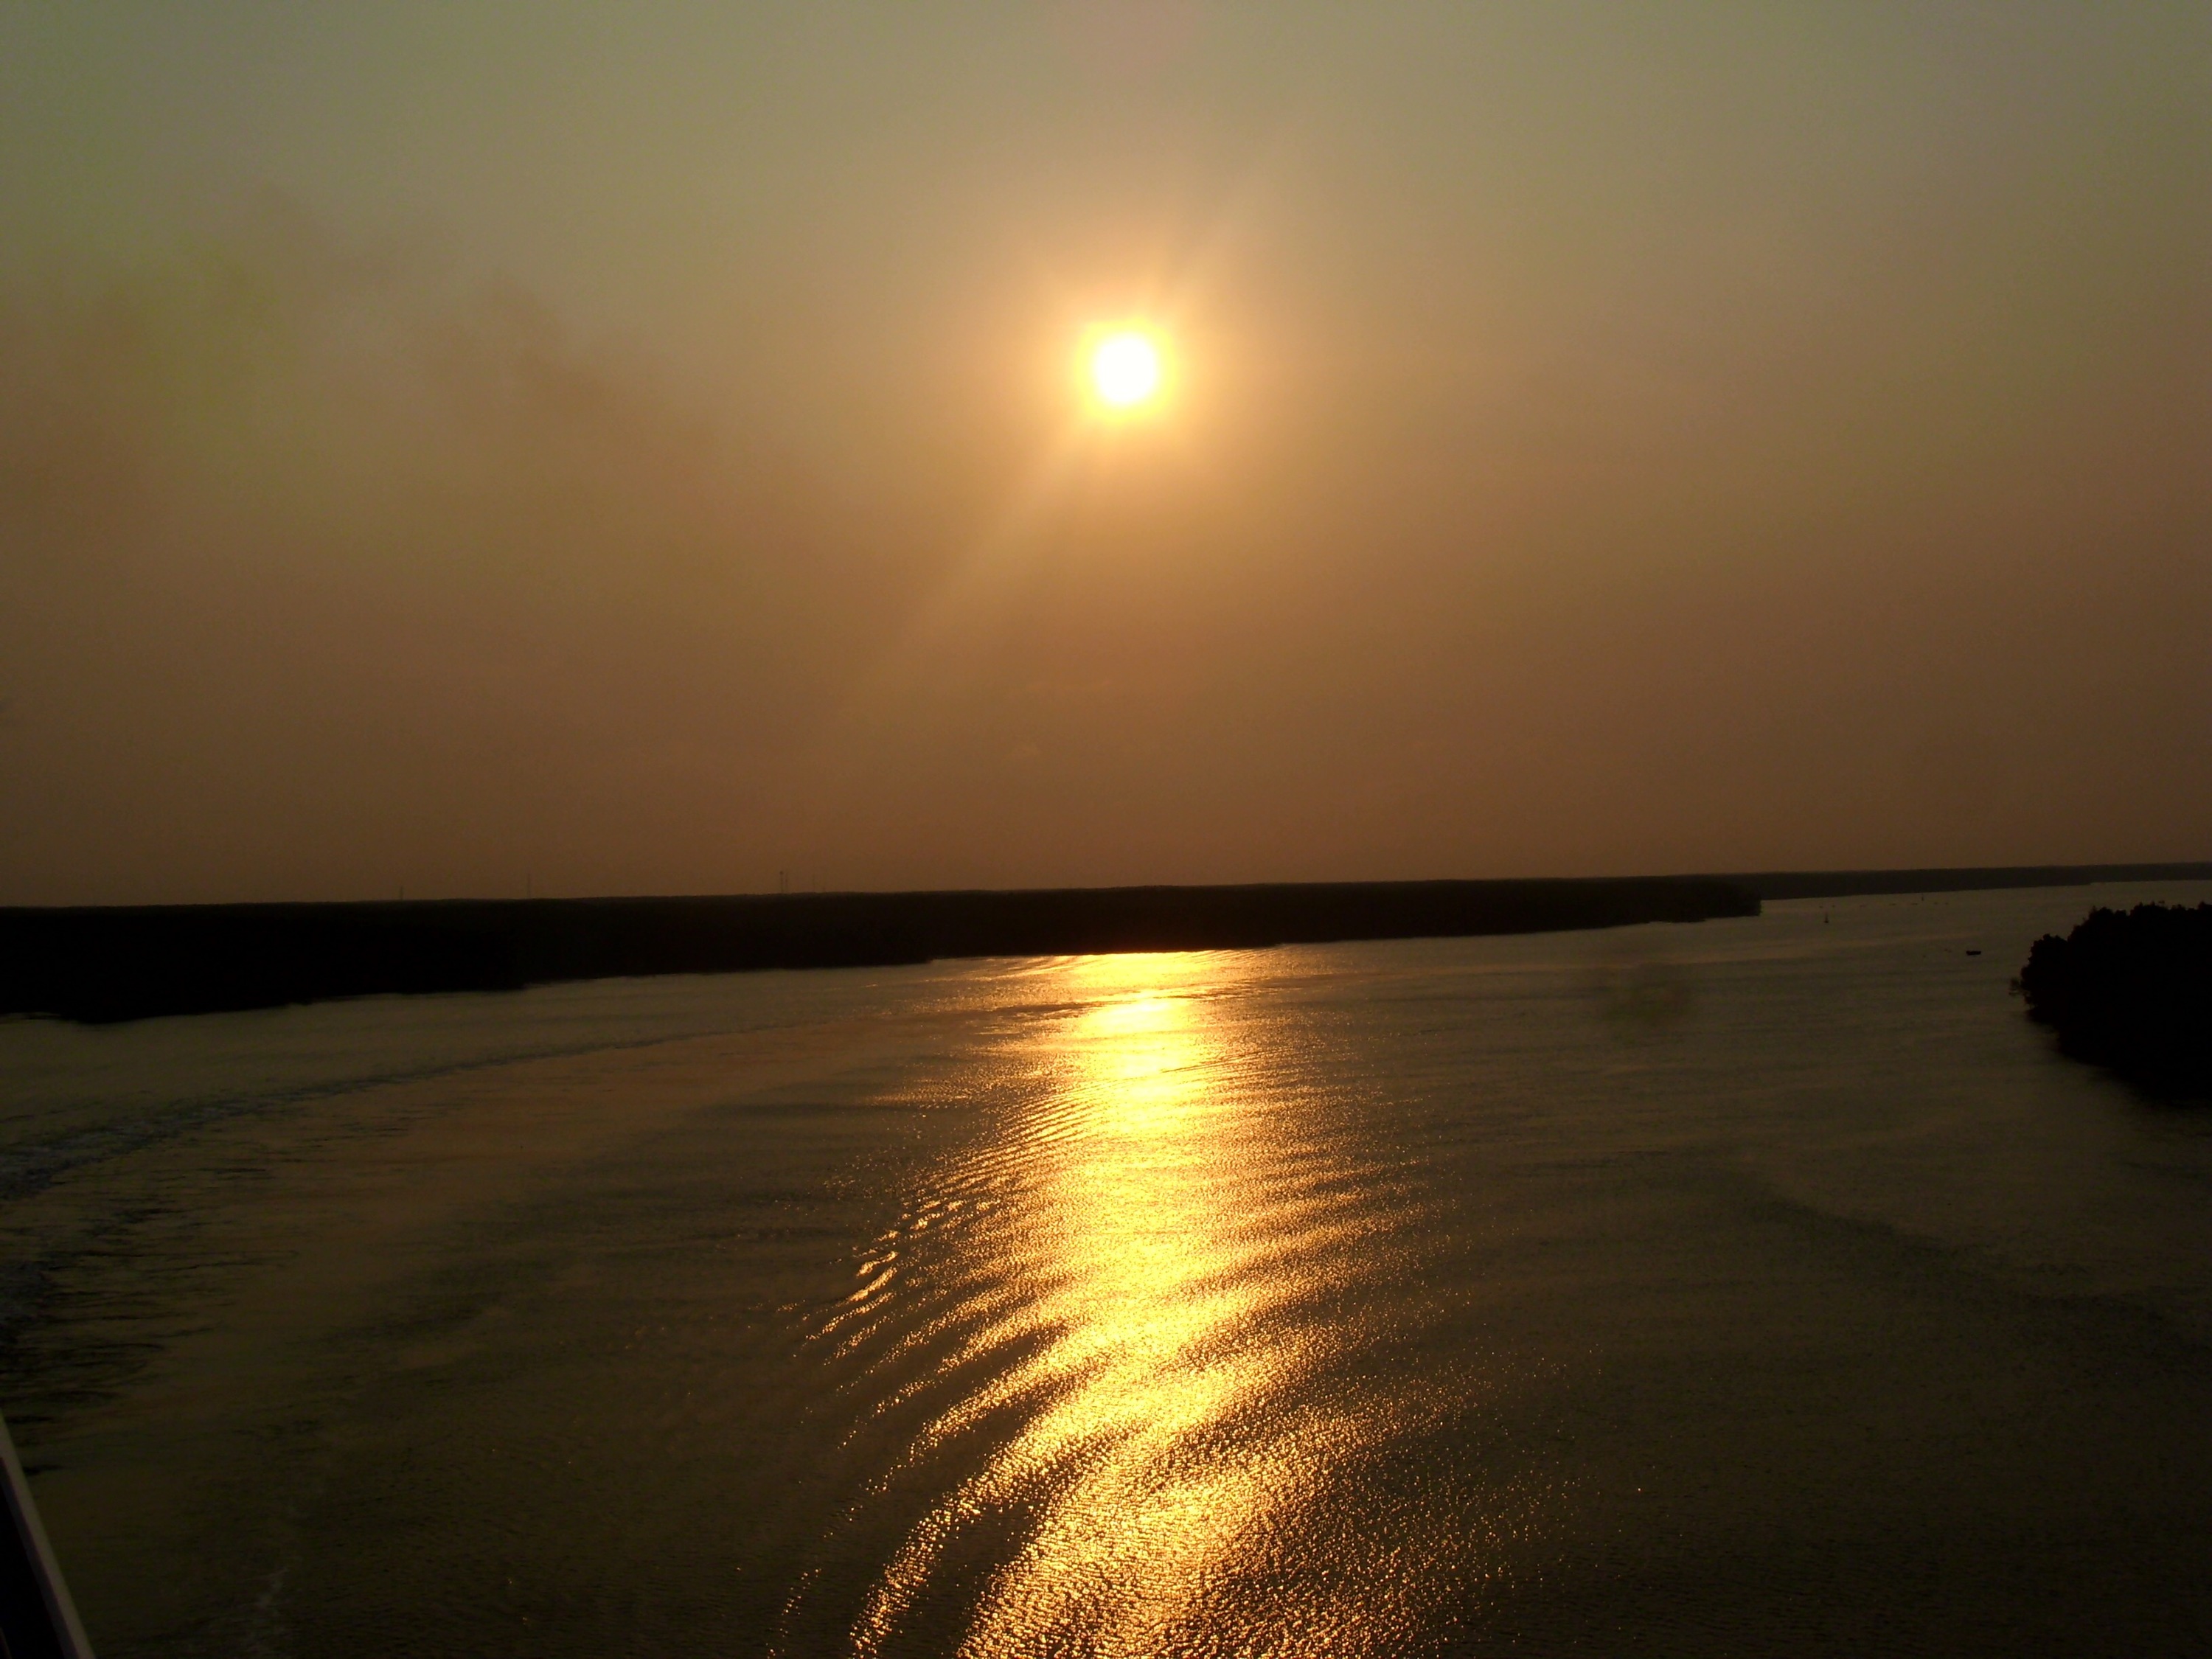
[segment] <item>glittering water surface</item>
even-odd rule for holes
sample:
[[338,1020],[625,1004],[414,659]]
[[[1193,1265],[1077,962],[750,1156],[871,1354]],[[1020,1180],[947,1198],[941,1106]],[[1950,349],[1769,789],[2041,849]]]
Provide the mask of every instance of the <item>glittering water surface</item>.
[[2004,991],[2031,939],[2100,902],[2205,893],[2177,886],[1786,903],[1761,919],[1620,933],[566,986],[511,996],[386,1000],[85,1030],[38,1021],[0,1024],[0,1389],[96,1646],[106,1655],[1105,1655],[2196,1653],[2212,1636],[2212,1114],[2154,1103],[2055,1056]]

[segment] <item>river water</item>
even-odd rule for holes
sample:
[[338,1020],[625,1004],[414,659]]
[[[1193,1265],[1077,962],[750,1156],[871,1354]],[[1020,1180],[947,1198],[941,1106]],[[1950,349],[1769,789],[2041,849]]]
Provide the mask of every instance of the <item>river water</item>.
[[1594,933],[599,983],[85,1028],[0,1023],[0,1393],[94,1645],[104,1655],[624,1655],[2178,1654],[2212,1646],[2212,1112],[2159,1104],[2056,1055],[2006,991],[2031,939],[2100,903],[2212,896],[2184,884],[1778,903],[1763,918]]

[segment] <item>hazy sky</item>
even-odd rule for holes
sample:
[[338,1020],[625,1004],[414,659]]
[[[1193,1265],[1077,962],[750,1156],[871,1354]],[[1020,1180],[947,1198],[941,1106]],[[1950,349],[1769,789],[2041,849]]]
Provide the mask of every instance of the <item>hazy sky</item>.
[[[1919,0],[1042,4],[0,0],[0,902],[694,890],[830,887],[1459,876],[2212,857],[2212,6]],[[1174,385],[1151,416],[1102,423],[1080,396],[1076,354],[1088,328],[1134,316],[1162,331]]]

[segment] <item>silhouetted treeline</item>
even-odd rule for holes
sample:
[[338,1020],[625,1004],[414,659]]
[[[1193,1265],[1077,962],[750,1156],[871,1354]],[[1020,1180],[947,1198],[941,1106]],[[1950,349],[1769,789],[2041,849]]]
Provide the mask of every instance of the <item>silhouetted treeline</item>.
[[2200,1094],[2212,1091],[2212,902],[2191,908],[2144,903],[2125,912],[2096,908],[2064,938],[2047,934],[2036,941],[2015,983],[2032,1018],[2053,1028],[2065,1053],[2106,1066],[2154,1090]]
[[259,1007],[368,994],[515,988],[533,983],[610,976],[909,963],[937,958],[1252,947],[1289,943],[1523,933],[1758,915],[1759,900],[1740,884],[1717,878],[1677,878],[1439,882],[617,899],[0,909],[0,1013],[41,1013],[91,1021]]

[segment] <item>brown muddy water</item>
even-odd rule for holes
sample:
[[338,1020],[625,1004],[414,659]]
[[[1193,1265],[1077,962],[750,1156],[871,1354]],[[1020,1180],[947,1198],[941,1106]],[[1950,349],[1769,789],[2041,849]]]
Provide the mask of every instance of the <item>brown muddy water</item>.
[[2185,884],[1778,903],[1760,919],[1583,934],[588,984],[86,1028],[0,1023],[0,1393],[91,1636],[104,1659],[149,1656],[2195,1654],[2212,1644],[2212,1112],[2158,1104],[2056,1056],[2005,990],[2031,939],[2101,903],[2212,893]]

